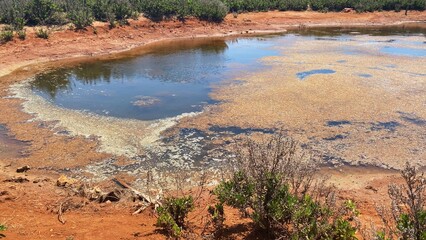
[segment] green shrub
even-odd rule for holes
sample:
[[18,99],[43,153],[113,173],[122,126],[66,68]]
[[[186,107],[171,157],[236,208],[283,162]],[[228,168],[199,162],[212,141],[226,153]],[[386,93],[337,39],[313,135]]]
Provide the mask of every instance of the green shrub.
[[[220,205],[225,204],[237,208],[245,215],[250,217],[259,229],[263,229],[268,233],[270,238],[293,239],[335,239],[348,240],[355,239],[356,228],[350,222],[358,213],[353,202],[349,201],[340,206],[334,203],[334,192],[320,182],[314,183],[314,175],[316,168],[309,159],[304,158],[305,154],[299,149],[294,141],[284,138],[280,133],[266,141],[259,143],[249,139],[239,150],[234,168],[237,170],[230,180],[221,182],[214,190]],[[312,188],[313,184],[317,187]]]
[[24,29],[17,31],[18,38],[21,40],[25,40],[26,38],[26,30]]
[[179,237],[182,231],[185,226],[185,222],[189,212],[194,209],[194,204],[192,196],[187,196],[189,197],[175,198],[174,197],[166,199],[163,205],[157,209],[159,215],[157,221],[157,226],[162,228],[166,230],[171,236],[175,237]]
[[13,36],[13,32],[14,31],[5,29],[0,32],[0,43],[5,43],[13,40],[14,34]]
[[143,0],[143,8],[142,10],[146,17],[154,21],[160,21],[164,19],[165,17],[168,18],[174,15],[176,10],[175,7],[177,7],[173,4],[175,3],[170,0]]
[[405,168],[400,172],[405,182],[403,185],[390,184],[388,191],[388,194],[391,200],[391,207],[390,211],[382,207],[378,207],[378,214],[381,217],[385,227],[375,233],[375,238],[382,240],[394,239],[409,240],[426,240],[426,179],[425,175],[413,166],[407,163]]
[[49,24],[54,14],[54,13],[58,11],[58,7],[57,6],[53,1],[54,0],[33,0],[31,1],[30,1],[27,9],[28,21],[31,24],[38,25],[42,25]]
[[223,223],[225,219],[224,214],[224,208],[223,204],[219,203],[214,206],[209,206],[208,211],[211,217],[212,222],[215,228],[218,230],[222,228],[223,228]]
[[297,11],[303,11],[307,10],[309,2],[308,0],[280,0],[278,3],[278,9],[281,11],[286,11],[290,10]]
[[50,35],[50,30],[46,28],[38,28],[37,30],[36,28],[35,34],[36,32],[36,37],[44,39],[48,39]]
[[67,0],[66,8],[68,15],[68,17],[77,29],[83,29],[89,26],[93,23],[92,13],[92,9],[87,6],[87,4],[85,4],[85,0],[77,0],[75,1],[71,0]]
[[226,16],[229,10],[228,7],[219,0],[198,0],[195,7],[195,16],[202,20],[210,21],[215,22],[221,22]]
[[[0,225],[0,232],[3,231],[7,230],[7,227],[5,225],[1,224]],[[1,232],[0,234],[0,238],[4,238],[7,236],[3,234]]]
[[133,8],[131,4],[128,0],[112,0],[110,3],[112,10],[117,20],[125,20],[131,18],[131,17],[133,14]]

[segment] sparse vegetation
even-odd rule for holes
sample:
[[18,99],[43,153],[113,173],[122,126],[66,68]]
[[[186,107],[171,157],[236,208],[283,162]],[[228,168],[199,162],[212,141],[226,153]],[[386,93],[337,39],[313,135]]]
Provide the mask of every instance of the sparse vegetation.
[[165,200],[163,205],[157,209],[159,215],[157,221],[157,226],[161,227],[166,230],[168,234],[174,237],[179,237],[182,231],[185,226],[186,219],[188,215],[194,208],[194,201],[192,196],[187,196],[179,198],[172,197]]
[[372,231],[366,238],[381,240],[394,240],[398,239],[403,240],[426,240],[426,178],[423,173],[420,173],[419,170],[407,163],[405,169],[401,171],[402,178],[404,179],[404,185],[390,184],[388,190],[388,194],[391,200],[390,210],[383,205],[377,206],[377,211],[382,220],[383,226],[377,230],[377,228],[373,226]]
[[38,38],[47,39],[49,38],[50,34],[50,30],[46,28],[38,28],[35,33]]
[[24,29],[17,31],[18,38],[21,40],[25,40],[26,38],[26,30]]
[[[356,227],[352,221],[358,213],[353,202],[349,201],[339,204],[335,201],[335,194],[331,187],[326,186],[322,180],[318,181],[315,175],[317,168],[313,161],[304,152],[300,150],[296,142],[286,138],[280,133],[263,142],[258,142],[251,140],[247,140],[244,146],[240,147],[235,164],[235,172],[230,180],[222,182],[214,191],[219,201],[219,206],[225,204],[239,209],[243,215],[251,218],[258,228],[264,231],[270,238],[291,239],[355,239]],[[210,209],[213,216],[221,214]]]
[[13,31],[8,29],[3,29],[0,33],[0,43],[5,43],[13,40]]

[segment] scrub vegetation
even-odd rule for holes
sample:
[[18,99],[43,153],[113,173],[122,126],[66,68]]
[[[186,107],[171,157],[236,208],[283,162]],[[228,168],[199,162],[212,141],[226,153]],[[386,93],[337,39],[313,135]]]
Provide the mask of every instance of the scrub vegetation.
[[[362,226],[358,217],[361,213],[353,200],[340,198],[334,186],[327,184],[326,178],[320,177],[318,165],[297,143],[281,134],[276,134],[261,141],[248,139],[238,146],[235,159],[231,165],[232,171],[230,177],[220,182],[211,192],[216,202],[206,208],[210,219],[206,224],[205,229],[214,229],[204,238],[221,239],[223,233],[227,231],[225,222],[227,215],[227,209],[232,208],[239,210],[242,218],[250,218],[253,224],[251,231],[268,239],[323,239],[346,240],[366,239],[385,240],[426,240],[426,178],[419,170],[407,163],[406,167],[401,172],[402,180],[400,185],[394,184],[389,185],[388,192],[390,201],[386,203],[376,203],[377,213],[382,220],[380,224],[368,226]],[[157,226],[163,229],[168,236],[187,238],[186,234],[192,231],[188,222],[188,215],[194,208],[197,197],[188,195],[177,198],[165,198],[162,207],[157,209],[158,217]]]
[[243,12],[277,10],[285,11],[287,10],[302,11],[310,9],[323,12],[332,11],[341,11],[345,8],[352,8],[359,12],[372,11],[393,10],[397,11],[404,10],[426,10],[426,0],[310,0],[1,0],[0,5],[0,22],[12,25],[18,32],[26,25],[62,25],[72,22],[78,30],[91,25],[94,20],[109,22],[113,26],[116,21],[121,24],[125,24],[127,19],[138,17],[141,13],[155,21],[160,21],[164,19],[177,18],[183,21],[190,16],[208,21],[219,22],[223,20],[227,13],[231,12],[236,13]]

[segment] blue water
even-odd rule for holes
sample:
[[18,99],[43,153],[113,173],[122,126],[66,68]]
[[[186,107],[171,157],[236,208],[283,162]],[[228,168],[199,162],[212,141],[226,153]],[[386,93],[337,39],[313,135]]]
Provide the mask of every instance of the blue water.
[[319,74],[334,74],[336,71],[329,69],[317,69],[315,70],[307,71],[298,73],[296,74],[299,79],[302,80],[303,80],[308,77],[312,75]]
[[75,67],[58,69],[45,73],[37,75],[32,83],[32,89],[37,93],[55,104],[69,109],[83,110],[103,115],[125,118],[131,118],[145,120],[152,120],[175,116],[188,112],[200,111],[207,104],[212,104],[216,102],[210,98],[211,85],[233,76],[242,71],[253,71],[263,66],[256,61],[262,57],[280,54],[275,50],[269,48],[273,45],[273,39],[266,41],[256,38],[244,38],[236,40],[196,40],[170,44],[153,49],[151,53],[141,56],[117,60],[91,62],[81,64]]
[[360,77],[365,78],[369,78],[374,77],[370,74],[366,74],[362,73],[357,75]]
[[413,48],[399,47],[385,46],[380,49],[380,50],[382,53],[395,55],[401,56],[420,57],[425,57],[426,55],[426,48],[424,49]]

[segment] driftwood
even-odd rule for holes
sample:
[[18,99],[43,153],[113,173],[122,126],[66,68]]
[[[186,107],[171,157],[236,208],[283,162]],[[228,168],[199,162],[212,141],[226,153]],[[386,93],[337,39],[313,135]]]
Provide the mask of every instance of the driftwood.
[[[157,207],[163,205],[158,201],[159,197],[157,197],[154,201],[152,198],[145,194],[133,188],[126,183],[123,182],[115,178],[113,178],[112,181],[119,186],[125,189],[127,189],[134,193],[137,196],[143,199],[143,200],[151,205],[154,205],[156,209]],[[133,214],[136,214],[141,212],[144,210],[143,207],[139,209]]]
[[152,204],[148,204],[150,205],[144,205],[134,212],[133,211],[132,215],[136,215],[142,212]]
[[58,220],[63,224],[65,224],[66,221],[63,219],[63,212],[62,208],[63,202],[62,202],[59,207],[58,214]]

